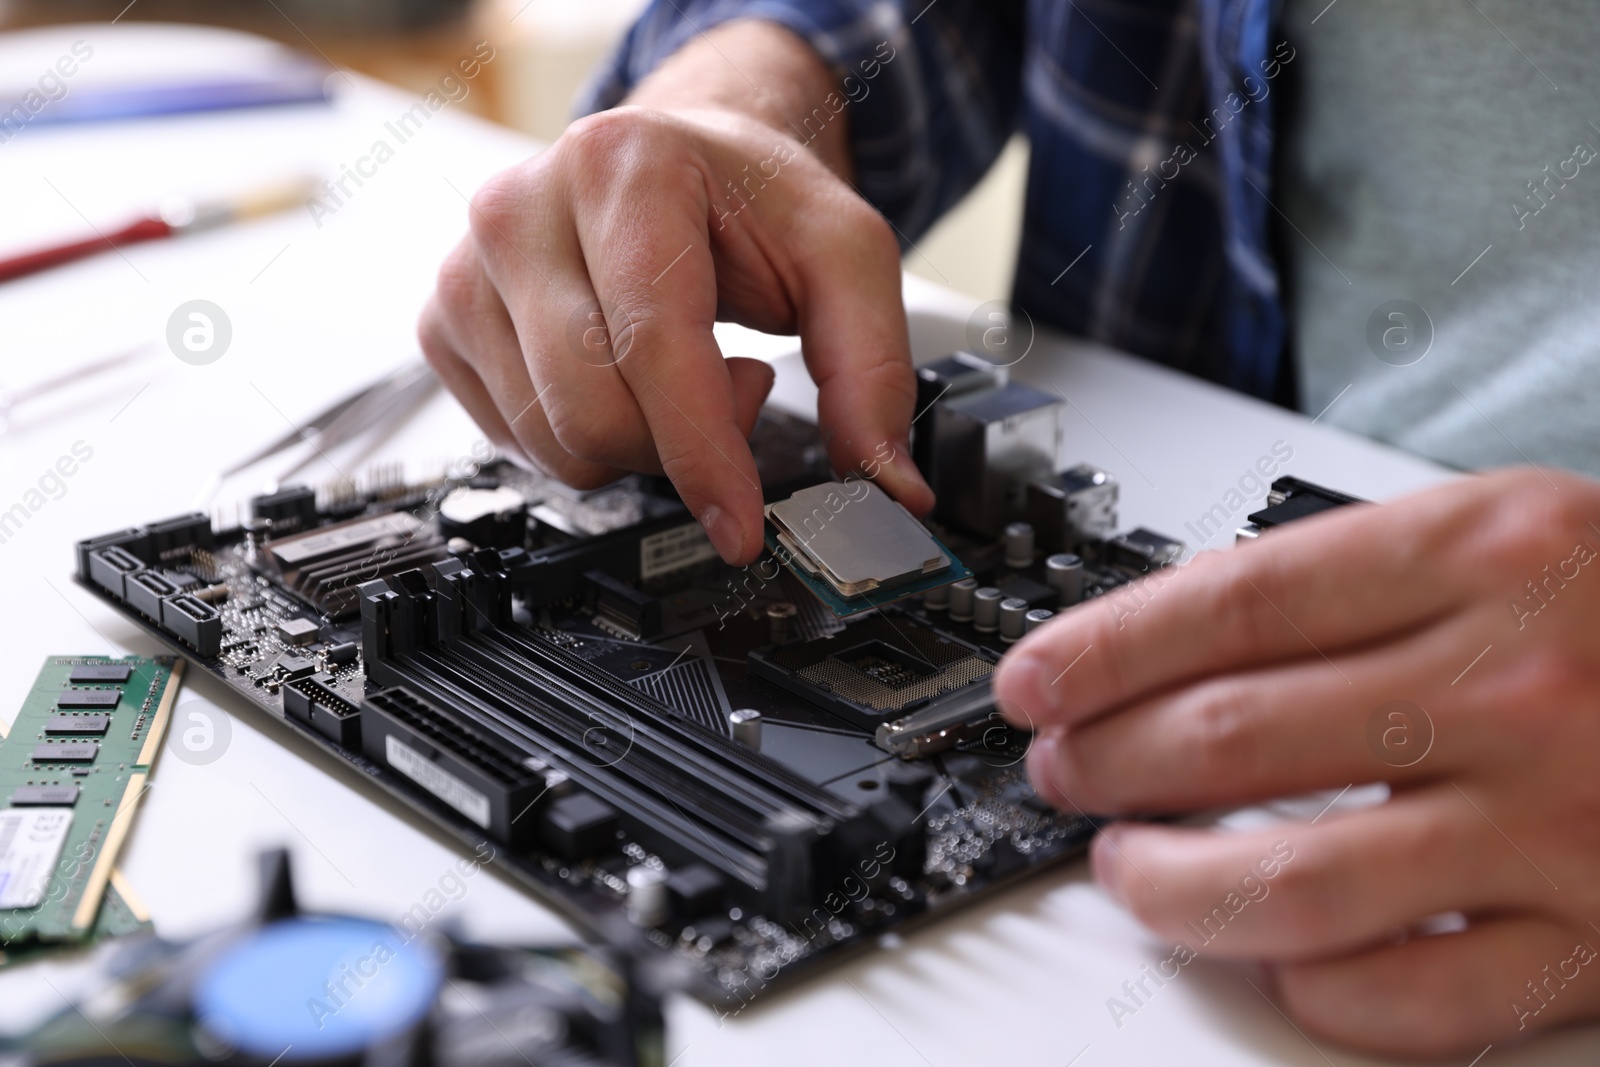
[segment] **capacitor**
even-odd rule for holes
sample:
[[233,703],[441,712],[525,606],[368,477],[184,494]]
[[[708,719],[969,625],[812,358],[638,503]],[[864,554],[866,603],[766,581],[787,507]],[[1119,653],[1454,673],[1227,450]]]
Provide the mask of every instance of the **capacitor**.
[[946,584],[929,590],[924,594],[923,601],[924,609],[931,612],[942,612],[948,609],[950,605],[950,586]]
[[1004,560],[1006,565],[1013,568],[1023,568],[1032,565],[1034,555],[1035,535],[1033,526],[1026,522],[1013,522],[1004,528]]
[[768,605],[766,612],[770,627],[770,639],[773,644],[785,644],[794,638],[794,621],[799,609],[792,602],[780,601]]
[[1023,630],[1024,634],[1030,633],[1035,629],[1053,617],[1054,613],[1047,609],[1040,609],[1029,610],[1025,615],[1023,621]]
[[651,865],[640,864],[629,868],[626,878],[628,888],[626,910],[628,917],[635,925],[648,927],[659,925],[667,919],[669,912],[669,902],[667,885],[668,875],[663,868]]
[[974,594],[974,628],[985,633],[995,632],[999,626],[999,617],[1000,603],[1004,597],[1000,590],[994,587],[981,587]]
[[1025,616],[1029,609],[1028,601],[1020,598],[1012,597],[1001,601],[999,607],[999,630],[1003,641],[1012,642],[1020,638],[1025,631]]
[[245,556],[248,561],[253,562],[257,559],[259,551],[266,539],[270,537],[273,526],[271,519],[254,518],[245,522],[242,527],[245,535]]
[[975,594],[979,586],[976,579],[967,578],[950,585],[949,611],[951,620],[959,622],[970,622],[974,618],[975,602]]
[[1050,556],[1046,561],[1046,582],[1059,593],[1062,605],[1067,606],[1076,604],[1083,600],[1085,576],[1084,564],[1082,558],[1075,554],[1063,553]]
[[745,708],[732,711],[728,714],[728,720],[734,740],[753,749],[759,750],[761,746],[762,724],[762,715],[758,710]]

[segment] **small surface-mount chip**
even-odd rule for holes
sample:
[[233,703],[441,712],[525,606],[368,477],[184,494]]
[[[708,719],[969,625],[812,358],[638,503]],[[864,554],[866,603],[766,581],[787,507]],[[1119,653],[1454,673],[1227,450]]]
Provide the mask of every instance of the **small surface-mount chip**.
[[767,507],[769,549],[815,591],[837,615],[849,615],[970,576],[970,572],[911,514],[868,481],[855,480],[814,485]]
[[315,672],[316,666],[314,661],[308,657],[297,655],[284,655],[277,661],[276,668],[281,674],[281,679],[287,681],[305,677]]
[[87,663],[73,666],[68,680],[73,684],[113,683],[118,684],[126,683],[131,676],[132,668],[128,663]]
[[64,709],[111,709],[116,707],[120,700],[121,689],[64,689],[56,700],[57,707]]
[[280,637],[290,646],[303,646],[315,641],[320,629],[318,622],[302,617],[297,617],[282,620],[276,625]]
[[44,743],[34,746],[32,760],[35,764],[46,763],[92,763],[98,754],[99,744],[93,741],[84,742]]
[[96,736],[106,734],[110,721],[109,716],[99,713],[90,714],[60,714],[51,716],[46,723],[44,732],[48,735],[63,735]]

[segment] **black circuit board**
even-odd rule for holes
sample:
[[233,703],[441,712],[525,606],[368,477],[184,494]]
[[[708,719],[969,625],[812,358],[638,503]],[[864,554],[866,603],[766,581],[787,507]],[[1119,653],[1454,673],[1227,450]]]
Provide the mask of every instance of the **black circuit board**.
[[[963,682],[983,686],[1007,643],[915,598],[840,620],[778,565],[731,569],[703,549],[697,527],[661,481],[636,477],[596,494],[576,494],[507,464],[494,461],[414,485],[395,477],[359,490],[349,484],[256,501],[274,520],[216,529],[208,516],[135,527],[78,545],[79,583],[222,682],[274,722],[309,739],[412,815],[444,829],[470,852],[489,841],[500,866],[541,901],[611,942],[689,963],[693,992],[712,1003],[739,1004],[891,931],[929,920],[1082,851],[1097,824],[1083,813],[1055,811],[1032,794],[1023,764],[1028,738],[991,717],[932,756],[905,761],[873,743],[873,709],[840,714],[837,691],[874,694],[913,684],[894,657],[958,665]],[[423,589],[419,573],[444,560],[495,570],[484,548],[450,539],[439,505],[460,489],[512,489],[529,505],[496,534],[507,571],[522,574],[497,621],[470,604],[459,625],[479,631],[447,648],[373,654],[394,619],[358,602],[378,588]],[[722,796],[658,785],[666,805],[638,817],[618,799],[660,726],[675,731],[659,744],[689,744],[720,774],[787,792],[833,836],[801,862],[765,852],[766,889],[740,883],[716,834]],[[345,585],[286,573],[273,554],[296,535],[388,515],[402,517],[404,534],[367,553]],[[519,813],[498,823],[386,758],[375,731],[410,723],[411,752],[482,762],[481,788],[503,787]],[[546,745],[495,717],[521,699],[545,701],[535,661],[600,697],[580,745]],[[770,491],[828,477],[811,427],[768,414],[754,444]],[[939,533],[981,581],[1020,593],[1045,588],[1042,554],[1026,567],[1007,566],[999,543],[943,529]],[[668,910],[630,917],[628,875],[637,866],[672,874]],[[617,812],[596,838],[552,829],[555,809],[581,809],[570,797],[595,795]],[[783,654],[836,680],[809,699],[751,664]],[[1099,596],[1137,576],[1094,545],[1079,545],[1086,561],[1086,597]],[[728,713],[753,708],[763,716],[759,758],[741,763]],[[155,572],[188,607],[183,618],[134,594],[135,575]],[[470,689],[475,674],[517,692],[501,701],[452,700],[447,677]],[[694,826],[665,833],[671,807]],[[836,681],[853,670],[864,678],[854,691]],[[466,723],[475,746],[452,749]],[[915,706],[883,709],[879,719],[894,718]],[[726,841],[764,842],[734,829]]]

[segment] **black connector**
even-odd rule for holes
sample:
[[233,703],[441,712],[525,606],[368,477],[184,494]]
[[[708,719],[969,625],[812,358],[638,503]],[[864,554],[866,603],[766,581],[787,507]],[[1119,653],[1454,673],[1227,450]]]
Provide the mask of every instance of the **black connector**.
[[1105,544],[1106,562],[1135,575],[1142,575],[1177,562],[1182,557],[1185,547],[1184,542],[1142,527],[1107,540]]
[[720,909],[726,890],[726,881],[718,872],[706,864],[695,862],[672,870],[667,880],[667,887],[675,917],[681,921],[688,921]]
[[616,809],[589,793],[574,792],[551,803],[540,820],[541,842],[554,854],[570,861],[586,858],[613,847],[620,824]]
[[126,579],[124,598],[129,605],[150,619],[159,623],[161,619],[161,602],[167,598],[179,594],[183,591],[157,571],[143,571]]
[[209,550],[215,549],[215,539],[209,516],[203,513],[194,512],[154,523],[146,527],[149,543],[150,562],[187,561],[189,555],[194,549]]
[[1247,516],[1248,520],[1259,532],[1339,507],[1366,502],[1359,498],[1323,487],[1292,476],[1283,476],[1272,483],[1268,506]]
[[77,542],[75,547],[78,578],[85,583],[93,580],[90,561],[94,552],[111,547],[119,547],[147,563],[151,561],[149,550],[149,538],[144,527],[136,527]]
[[119,599],[125,599],[126,579],[144,568],[141,560],[123,547],[114,545],[94,551],[89,558],[89,575],[92,581]]
[[492,839],[515,848],[531,843],[539,824],[536,808],[547,792],[544,779],[501,754],[498,741],[485,736],[475,724],[456,714],[449,713],[403,689],[391,688],[367,694],[362,704],[361,750],[371,759],[394,770],[487,832]]
[[161,606],[161,627],[173,634],[204,656],[213,657],[220,652],[223,626],[221,618],[213,608],[190,594],[180,594],[163,600]]
[[256,496],[251,501],[251,511],[253,518],[271,521],[274,535],[281,535],[308,529],[316,524],[317,512],[315,492],[310,487],[297,485],[284,488],[275,493]]
[[345,748],[359,749],[361,744],[361,710],[330,685],[331,675],[320,674],[289,681],[282,689],[282,699],[286,716],[297,720]]

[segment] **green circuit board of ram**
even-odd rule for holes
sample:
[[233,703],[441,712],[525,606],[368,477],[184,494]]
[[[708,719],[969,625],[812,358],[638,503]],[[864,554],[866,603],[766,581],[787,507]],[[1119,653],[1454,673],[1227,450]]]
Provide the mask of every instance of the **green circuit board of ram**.
[[177,692],[180,663],[168,658],[53,656],[47,660],[0,748],[0,889],[0,945],[8,958],[47,944],[87,942],[109,931],[101,911],[111,889],[115,860],[141,798]]

